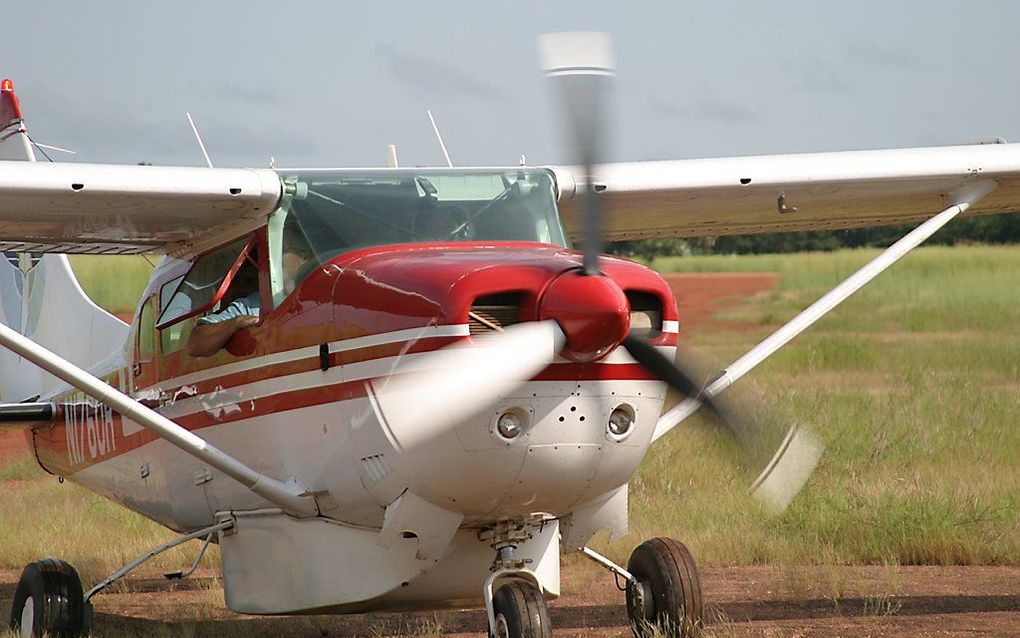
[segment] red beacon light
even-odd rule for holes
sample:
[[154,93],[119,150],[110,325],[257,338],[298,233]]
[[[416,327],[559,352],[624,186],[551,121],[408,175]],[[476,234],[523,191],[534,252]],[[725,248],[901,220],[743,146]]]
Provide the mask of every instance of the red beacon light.
[[14,92],[14,85],[12,79],[4,78],[0,83],[0,91],[7,92]]

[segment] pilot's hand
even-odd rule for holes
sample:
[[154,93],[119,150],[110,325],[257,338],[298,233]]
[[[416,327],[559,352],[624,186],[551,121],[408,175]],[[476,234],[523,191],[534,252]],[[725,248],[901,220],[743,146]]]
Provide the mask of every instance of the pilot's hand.
[[194,328],[189,337],[186,350],[189,355],[197,357],[212,356],[229,342],[237,342],[237,349],[244,350],[241,346],[241,341],[249,341],[254,344],[253,338],[248,332],[241,335],[247,339],[238,339],[237,333],[258,323],[259,318],[255,316],[238,316],[224,321],[199,325]]
[[255,316],[245,315],[236,317],[230,320],[234,322],[234,329],[238,330],[256,325],[259,321],[259,317]]
[[258,322],[260,318],[253,316],[239,316],[230,320],[235,324],[232,328],[232,333],[227,341],[223,345],[229,353],[235,356],[246,356],[254,353],[256,348],[256,341],[250,333],[240,332],[245,328],[255,326]]

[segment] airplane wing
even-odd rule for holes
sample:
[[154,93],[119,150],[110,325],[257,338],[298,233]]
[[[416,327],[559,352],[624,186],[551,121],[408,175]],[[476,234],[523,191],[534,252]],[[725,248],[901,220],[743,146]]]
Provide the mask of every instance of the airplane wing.
[[[921,221],[946,208],[951,194],[976,179],[991,177],[999,184],[995,191],[975,204],[967,215],[1020,211],[1020,144],[981,144],[965,146],[667,161],[651,161],[595,165],[592,182],[604,205],[604,236],[611,241],[673,236],[688,237],[867,227]],[[581,238],[584,175],[580,167],[552,167],[559,189],[559,204],[568,233],[574,238]]]
[[282,187],[278,175],[270,170],[200,168],[37,162],[12,80],[0,80],[0,251],[106,254],[126,254],[157,251],[177,256],[194,254],[261,225],[280,199]]
[[0,251],[105,254],[127,254],[158,251],[174,255],[194,254],[262,224],[280,199],[282,186],[279,176],[273,170],[144,166],[0,161]]

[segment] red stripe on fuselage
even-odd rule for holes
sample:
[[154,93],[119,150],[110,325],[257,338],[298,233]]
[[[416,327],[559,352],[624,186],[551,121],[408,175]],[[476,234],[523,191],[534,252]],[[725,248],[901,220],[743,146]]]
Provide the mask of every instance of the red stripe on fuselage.
[[[176,418],[175,422],[190,431],[309,407],[361,398],[367,395],[366,384],[369,380],[363,379],[322,386],[280,392],[265,397],[250,399],[225,407],[199,411]],[[62,424],[35,431],[35,446],[40,463],[49,471],[59,475],[66,476],[90,466],[112,459],[157,440],[158,436],[144,429],[125,436],[121,415],[114,415],[114,430],[117,434],[115,442],[108,453],[73,464],[69,455],[67,426]],[[637,364],[584,364],[564,363],[551,365],[534,378],[538,381],[572,381],[657,380]],[[307,367],[309,360],[315,363],[302,372],[317,368],[317,359],[292,362]],[[379,351],[390,351],[391,345],[377,347]],[[399,352],[404,344],[393,344]],[[246,382],[253,382],[255,378],[247,375]],[[293,365],[288,363],[266,368]],[[428,346],[418,346],[423,350],[430,350]],[[263,376],[263,380],[280,374]],[[240,373],[232,376],[242,376],[248,373]]]
[[[317,355],[293,361],[266,365],[189,384],[167,386],[166,391],[173,394],[183,387],[194,387],[199,395],[249,384],[256,382],[320,369],[321,361]],[[404,342],[365,347],[330,354],[329,361],[331,367],[360,363],[393,356],[430,351],[440,348],[464,337],[428,337],[409,346]],[[163,390],[163,384],[157,384],[151,388]]]

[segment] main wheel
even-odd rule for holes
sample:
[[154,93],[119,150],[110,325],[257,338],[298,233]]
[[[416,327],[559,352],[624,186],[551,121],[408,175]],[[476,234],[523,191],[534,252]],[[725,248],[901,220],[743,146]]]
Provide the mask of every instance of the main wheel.
[[688,549],[679,541],[668,538],[653,538],[639,545],[632,554],[628,563],[628,571],[640,582],[640,592],[629,582],[626,590],[627,610],[635,636],[639,638],[648,638],[656,634],[670,638],[685,638],[696,635],[702,624],[702,602],[700,585],[695,563]]
[[47,558],[29,564],[23,571],[14,595],[9,626],[23,638],[40,638],[45,635],[51,638],[78,638],[85,633],[86,618],[85,603],[80,578],[71,565],[59,559]]
[[551,625],[548,616],[548,607],[539,589],[531,583],[515,580],[503,585],[496,591],[493,600],[497,629],[496,638],[552,638]]

